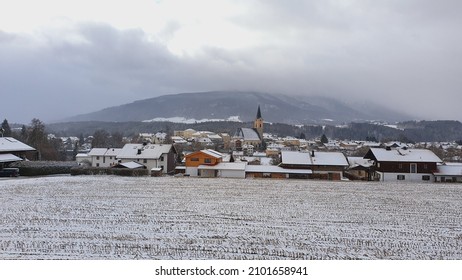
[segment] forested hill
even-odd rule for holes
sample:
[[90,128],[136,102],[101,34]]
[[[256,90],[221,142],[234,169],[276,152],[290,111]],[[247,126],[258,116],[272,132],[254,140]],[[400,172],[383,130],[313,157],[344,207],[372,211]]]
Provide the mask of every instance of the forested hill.
[[255,92],[221,91],[203,92],[165,95],[137,101],[119,106],[107,108],[94,112],[68,118],[64,121],[115,121],[119,122],[136,121],[144,121],[177,118],[193,119],[197,120],[208,119],[216,119],[227,120],[231,118],[238,118],[243,121],[251,121],[255,118],[258,106],[262,107],[261,112],[265,121],[272,122],[294,124],[323,124],[326,120],[336,124],[355,121],[380,120],[395,122],[414,118],[403,113],[396,112],[381,106],[370,104],[366,106],[353,106],[331,98],[318,96],[289,96]]
[[[397,124],[397,128],[393,128],[381,125],[366,123],[354,123],[344,126],[323,126],[319,125],[299,126],[277,123],[265,123],[265,132],[275,134],[281,136],[290,136],[299,137],[303,135],[308,139],[319,137],[324,134],[331,139],[339,139],[364,140],[374,138],[379,141],[396,140],[407,142],[462,141],[462,124],[458,121],[410,121]],[[251,122],[244,123],[236,122],[208,122],[192,124],[188,124],[164,122],[67,122],[65,123],[56,123],[47,125],[47,130],[59,136],[66,136],[91,135],[97,130],[105,130],[111,133],[115,132],[119,132],[126,136],[134,136],[141,132],[156,132],[161,131],[173,133],[174,130],[184,130],[190,128],[197,130],[206,130],[216,132],[226,132],[232,134],[240,127],[253,127]]]

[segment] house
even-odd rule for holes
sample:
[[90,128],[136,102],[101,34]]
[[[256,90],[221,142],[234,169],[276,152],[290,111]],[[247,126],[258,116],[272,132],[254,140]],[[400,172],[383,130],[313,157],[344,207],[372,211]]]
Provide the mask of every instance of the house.
[[445,163],[443,164],[438,164],[437,166],[437,170],[434,174],[435,178],[435,182],[457,182],[461,183],[462,181],[462,163]]
[[27,159],[30,160],[35,160],[39,159],[39,156],[37,150],[30,146],[25,144],[14,138],[10,137],[0,137],[0,167],[6,166],[10,163]]
[[371,148],[363,158],[373,160],[373,173],[372,177],[374,180],[385,181],[403,181],[426,182],[434,182],[434,175],[433,173],[437,171],[437,164],[443,161],[431,151],[426,149],[416,149],[400,148],[394,149],[390,147],[385,148]]
[[110,167],[115,165],[119,162],[116,158],[116,157],[120,152],[123,149],[117,148],[92,148],[88,154],[89,159],[90,157],[91,166],[94,167]]
[[189,154],[185,155],[185,165],[186,167],[185,174],[189,174],[191,176],[200,176],[199,170],[198,166],[213,166],[218,164],[222,162],[223,158],[222,154],[213,150],[209,149],[205,149],[199,151],[193,152]]
[[281,151],[281,160],[280,167],[288,169],[308,169],[312,171],[310,178],[317,179],[339,180],[343,177],[343,173],[349,165],[347,160],[344,154],[339,152],[317,152],[313,151],[309,152],[291,151]]
[[154,168],[160,168],[163,174],[173,172],[175,168],[176,152],[172,144],[151,144],[143,143],[141,144],[125,144],[124,146],[118,154],[116,158],[120,163],[130,162],[133,161],[144,165],[147,169],[151,170]]

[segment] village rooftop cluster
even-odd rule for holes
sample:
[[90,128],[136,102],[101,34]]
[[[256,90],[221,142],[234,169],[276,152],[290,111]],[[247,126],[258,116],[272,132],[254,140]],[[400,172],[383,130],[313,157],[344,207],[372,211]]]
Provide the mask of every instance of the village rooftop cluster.
[[[188,129],[181,131],[174,131],[172,137],[163,132],[153,133],[141,133],[138,138],[141,143],[127,143],[121,148],[92,148],[88,143],[83,145],[87,152],[77,154],[75,159],[81,167],[108,168],[149,169],[151,176],[173,175],[180,176],[233,178],[261,178],[342,180],[395,181],[428,182],[462,182],[462,163],[444,161],[428,148],[436,144],[426,143],[409,144],[397,142],[381,143],[370,141],[335,141],[322,138],[314,140],[299,139],[294,137],[278,137],[264,132],[264,123],[259,106],[253,128],[240,127],[233,135]],[[36,159],[35,149],[11,137],[1,137],[0,142],[0,163],[2,168],[7,170],[10,163],[26,159]],[[440,148],[461,150],[460,146],[454,143],[438,143]],[[72,145],[78,138],[68,137],[62,141]]]

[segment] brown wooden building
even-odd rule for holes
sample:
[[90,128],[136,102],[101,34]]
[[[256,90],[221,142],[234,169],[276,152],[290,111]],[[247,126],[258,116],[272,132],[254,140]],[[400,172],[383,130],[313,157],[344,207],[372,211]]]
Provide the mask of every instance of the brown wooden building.
[[399,149],[389,148],[371,148],[363,158],[373,160],[373,164],[372,168],[373,174],[373,179],[383,181],[411,181],[434,182],[434,175],[433,173],[437,171],[437,164],[443,161],[431,151],[424,149]]

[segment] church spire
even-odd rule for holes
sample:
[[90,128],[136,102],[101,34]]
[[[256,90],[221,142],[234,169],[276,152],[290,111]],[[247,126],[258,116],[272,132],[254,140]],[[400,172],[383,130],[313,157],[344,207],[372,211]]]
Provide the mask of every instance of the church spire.
[[254,128],[258,134],[260,138],[261,141],[263,141],[263,119],[261,114],[260,105],[258,107],[257,114],[256,118],[254,122]]
[[256,119],[262,119],[260,108],[260,105],[258,105],[258,107]]

